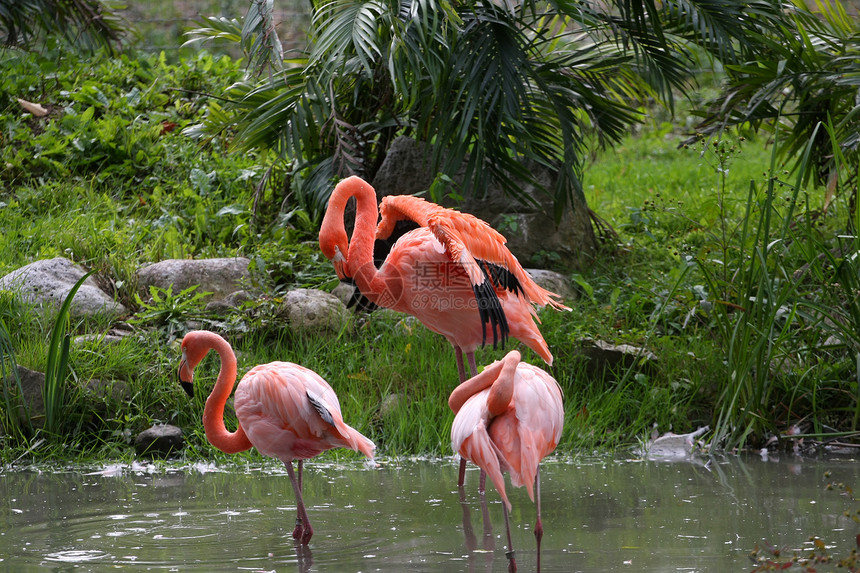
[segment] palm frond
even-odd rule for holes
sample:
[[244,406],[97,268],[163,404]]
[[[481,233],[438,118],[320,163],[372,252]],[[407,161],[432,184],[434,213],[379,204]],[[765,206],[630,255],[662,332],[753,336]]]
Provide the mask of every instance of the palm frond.
[[713,135],[731,127],[750,126],[755,129],[773,130],[781,126],[783,133],[778,152],[783,160],[796,157],[814,139],[811,161],[793,164],[807,166],[802,180],[822,183],[829,179],[835,167],[827,136],[819,126],[833,122],[836,138],[848,162],[849,167],[858,168],[857,135],[860,130],[860,95],[860,24],[846,17],[840,4],[822,0],[818,5],[825,13],[809,11],[805,6],[798,6],[791,13],[791,23],[760,31],[763,39],[758,41],[759,50],[754,62],[726,66],[728,82],[724,93],[710,102],[697,129],[705,135]]
[[332,55],[345,54],[354,54],[360,61],[361,68],[369,69],[373,68],[373,62],[382,56],[383,51],[379,41],[380,35],[376,30],[386,11],[383,4],[374,0],[367,1],[355,0],[333,0],[320,6],[319,10],[314,14],[313,23],[318,34],[312,50],[309,65],[313,67],[329,59]]
[[128,28],[116,12],[122,7],[119,3],[107,0],[0,0],[0,43],[9,46],[31,46],[48,34],[63,38],[71,44],[88,51],[93,51],[100,48],[112,51]]

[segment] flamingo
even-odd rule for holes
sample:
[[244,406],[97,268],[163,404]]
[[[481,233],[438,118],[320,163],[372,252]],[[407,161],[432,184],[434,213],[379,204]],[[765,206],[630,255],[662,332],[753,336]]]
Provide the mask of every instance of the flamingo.
[[[503,500],[508,546],[509,572],[514,573],[516,569],[509,519],[511,504],[506,492],[503,472],[509,472],[513,486],[525,486],[532,501],[536,503],[536,522],[534,530],[537,547],[537,570],[540,571],[540,548],[543,531],[541,520],[539,462],[556,448],[561,436],[564,418],[561,389],[553,377],[538,367],[522,362],[519,352],[515,350],[508,353],[503,359],[488,366],[479,374],[459,385],[449,396],[449,405],[455,414],[451,431],[452,447],[463,458],[474,462],[491,480]],[[483,478],[480,489],[483,494]]]
[[[378,207],[374,188],[359,177],[351,176],[338,183],[331,195],[321,227],[319,241],[322,252],[333,264],[340,279],[353,280],[361,294],[374,304],[413,315],[432,331],[443,335],[455,349],[460,383],[467,379],[462,354],[467,356],[472,376],[476,373],[474,351],[487,342],[487,327],[491,327],[493,345],[504,344],[508,336],[519,339],[551,366],[553,357],[536,324],[538,320],[534,305],[569,310],[556,295],[537,285],[506,246],[506,239],[482,220],[472,215],[445,208],[415,196],[385,196]],[[356,216],[352,239],[348,238],[344,224],[345,207],[351,196],[356,198]],[[374,241],[390,241],[397,239],[378,268],[374,261]],[[398,238],[398,231],[413,228]]]
[[[224,409],[237,377],[237,361],[231,346],[223,337],[208,330],[189,331],[182,339],[179,376],[182,387],[193,397],[193,370],[213,348],[222,360],[217,380],[204,408],[203,423],[207,440],[224,453],[236,453],[255,447],[263,454],[280,460],[285,464],[296,498],[298,515],[292,537],[306,546],[314,533],[302,499],[302,472],[303,460],[312,458],[324,451],[338,447],[348,448],[360,452],[372,460],[375,444],[343,421],[338,398],[330,385],[312,370],[289,362],[272,362],[256,366],[244,375],[235,389],[234,405],[239,424],[235,432],[229,432],[224,425]],[[293,469],[292,459],[298,459],[298,479]]]

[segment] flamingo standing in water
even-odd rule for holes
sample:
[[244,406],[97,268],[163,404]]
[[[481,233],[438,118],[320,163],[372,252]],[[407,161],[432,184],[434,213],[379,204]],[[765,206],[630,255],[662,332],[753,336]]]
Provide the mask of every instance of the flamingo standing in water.
[[555,379],[543,370],[521,361],[520,353],[512,350],[503,359],[488,366],[479,374],[459,385],[449,397],[449,405],[455,414],[451,432],[452,446],[462,457],[478,465],[490,478],[503,500],[508,546],[509,572],[514,573],[516,569],[509,519],[511,504],[506,493],[503,472],[509,472],[513,486],[525,486],[532,501],[536,503],[537,518],[534,530],[537,546],[537,570],[540,571],[540,547],[543,531],[541,520],[539,462],[555,449],[561,436],[564,418],[561,389]]
[[[193,396],[193,370],[210,350],[214,349],[221,359],[221,367],[214,388],[205,405],[203,423],[207,440],[224,453],[236,453],[255,447],[263,454],[281,460],[285,465],[296,497],[298,516],[292,536],[306,546],[314,533],[302,499],[302,460],[312,458],[324,451],[338,447],[348,448],[362,453],[372,460],[375,444],[343,421],[338,398],[330,385],[312,370],[289,362],[274,362],[256,366],[244,375],[235,390],[234,403],[238,426],[235,432],[229,432],[224,425],[224,409],[237,377],[237,360],[229,343],[216,333],[205,331],[191,331],[184,336],[181,346],[182,353],[179,369],[180,382],[188,394]],[[298,479],[293,469],[292,459],[298,459]]]
[[[353,281],[362,295],[374,304],[413,315],[431,330],[445,336],[454,348],[461,382],[467,378],[462,355],[467,356],[472,376],[476,373],[474,351],[487,342],[487,327],[491,326],[493,344],[504,343],[508,336],[519,339],[551,365],[552,355],[536,324],[538,318],[533,305],[570,310],[559,301],[559,297],[536,284],[505,245],[506,239],[482,220],[472,215],[445,208],[415,196],[386,196],[377,209],[375,190],[357,175],[340,181],[332,193],[320,231],[320,247],[326,257],[331,260],[340,278]],[[345,230],[344,215],[346,205],[351,196],[356,198],[356,218],[351,241]],[[374,261],[374,241],[391,241],[397,239],[378,268]],[[412,229],[397,238],[404,227]]]

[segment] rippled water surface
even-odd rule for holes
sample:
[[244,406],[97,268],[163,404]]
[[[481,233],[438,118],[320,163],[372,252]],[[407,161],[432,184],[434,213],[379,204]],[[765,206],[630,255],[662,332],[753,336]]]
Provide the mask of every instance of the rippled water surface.
[[[403,572],[408,571],[506,571],[504,524],[500,500],[490,484],[485,499],[477,494],[478,470],[470,468],[463,497],[456,487],[457,464],[452,458],[432,461],[383,460],[376,470],[361,464],[307,463],[305,470],[305,498],[315,534],[306,551],[296,546],[290,536],[295,520],[295,503],[288,477],[277,466],[245,467],[122,465],[83,469],[4,470],[0,475],[0,571],[106,571],[110,570]],[[816,460],[782,456],[782,460],[734,457],[673,463],[624,458],[555,460],[542,464],[543,570],[548,572],[677,571],[751,571],[750,551],[766,542],[785,549],[811,549],[810,536],[819,536],[833,554],[847,555],[860,529],[848,514],[860,509],[838,486],[828,490],[827,483],[841,483],[860,491],[860,463],[848,456]],[[514,542],[520,572],[535,570],[534,507],[523,489],[512,490]]]

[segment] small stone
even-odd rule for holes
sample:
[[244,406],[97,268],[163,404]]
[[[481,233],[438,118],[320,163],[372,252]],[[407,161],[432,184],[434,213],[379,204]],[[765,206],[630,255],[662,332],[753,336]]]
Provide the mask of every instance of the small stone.
[[167,424],[157,424],[138,434],[135,440],[135,450],[139,456],[154,457],[159,457],[163,458],[179,452],[184,446],[184,437],[181,429],[175,426]]

